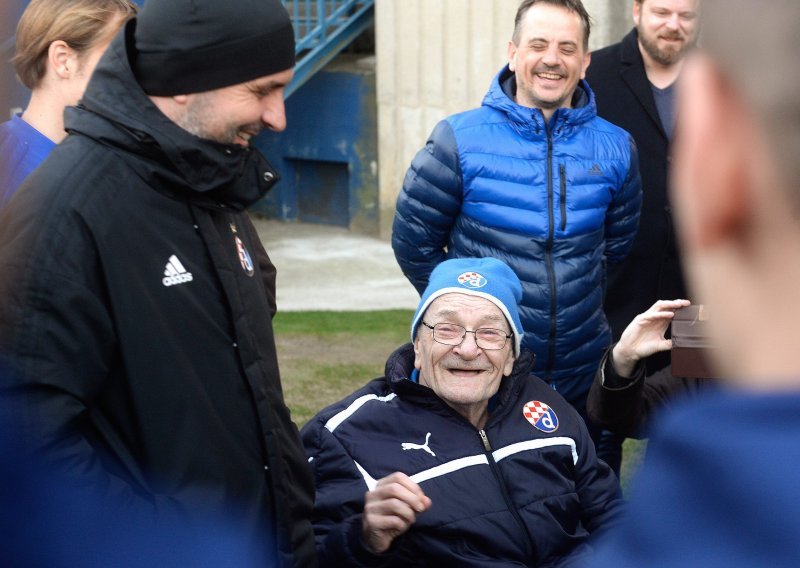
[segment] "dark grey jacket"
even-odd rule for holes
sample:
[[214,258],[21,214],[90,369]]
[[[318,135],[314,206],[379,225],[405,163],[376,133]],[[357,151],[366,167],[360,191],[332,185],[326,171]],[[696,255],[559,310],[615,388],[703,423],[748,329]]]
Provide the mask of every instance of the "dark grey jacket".
[[[657,299],[686,298],[687,294],[674,234],[671,210],[667,187],[670,156],[669,141],[661,123],[638,45],[638,35],[634,28],[621,42],[593,52],[586,78],[595,94],[598,115],[623,128],[633,136],[638,148],[639,169],[642,181],[642,204],[639,231],[630,253],[623,263],[609,267],[604,308],[616,341],[633,317],[649,308]],[[668,356],[663,356],[659,366],[668,363]]]

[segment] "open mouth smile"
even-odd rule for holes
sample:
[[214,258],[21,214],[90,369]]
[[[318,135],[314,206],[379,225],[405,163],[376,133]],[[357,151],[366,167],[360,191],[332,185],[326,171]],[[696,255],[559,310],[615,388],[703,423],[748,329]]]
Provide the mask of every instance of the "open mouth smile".
[[563,78],[561,74],[549,72],[537,72],[536,75],[537,77],[548,80],[559,80]]
[[245,131],[239,131],[236,136],[241,141],[241,145],[245,146],[249,146],[251,140],[254,135],[253,133]]
[[476,377],[480,375],[486,371],[483,369],[473,369],[453,368],[449,368],[448,371],[452,374],[461,377],[465,377],[467,378],[472,377]]

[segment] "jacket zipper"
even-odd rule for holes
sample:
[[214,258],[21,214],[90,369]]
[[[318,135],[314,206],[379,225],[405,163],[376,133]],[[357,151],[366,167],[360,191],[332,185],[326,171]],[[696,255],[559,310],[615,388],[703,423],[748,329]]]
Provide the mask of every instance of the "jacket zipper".
[[554,227],[553,162],[553,150],[552,133],[549,124],[546,129],[547,137],[547,161],[548,207],[548,237],[546,245],[546,266],[548,275],[550,292],[550,323],[548,349],[548,354],[545,371],[545,380],[550,383],[554,364],[556,331],[556,307],[557,309],[555,274],[553,262]]
[[522,532],[525,536],[525,540],[527,544],[526,558],[534,558],[534,545],[523,521],[516,508],[513,504],[508,494],[507,488],[499,471],[497,464],[492,455],[492,449],[485,431],[481,428],[478,432],[484,447],[490,467],[499,485],[508,510],[517,522]]
[[566,202],[566,177],[564,164],[559,164],[560,188],[560,199],[561,221],[561,231],[563,232],[566,228],[567,219]]

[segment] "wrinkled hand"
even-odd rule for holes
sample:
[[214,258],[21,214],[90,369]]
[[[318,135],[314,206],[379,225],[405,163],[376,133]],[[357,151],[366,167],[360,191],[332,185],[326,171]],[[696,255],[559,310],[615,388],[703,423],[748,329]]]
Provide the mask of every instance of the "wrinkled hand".
[[690,305],[689,300],[659,300],[646,311],[636,316],[623,332],[618,342],[613,349],[613,360],[614,370],[621,376],[630,377],[637,362],[655,353],[672,349],[672,341],[664,338],[667,327],[674,316],[674,310]]
[[406,475],[398,471],[377,481],[376,489],[366,492],[362,526],[362,537],[369,550],[377,554],[385,552],[396,537],[404,533],[415,522],[417,515],[429,509],[432,503],[419,486]]

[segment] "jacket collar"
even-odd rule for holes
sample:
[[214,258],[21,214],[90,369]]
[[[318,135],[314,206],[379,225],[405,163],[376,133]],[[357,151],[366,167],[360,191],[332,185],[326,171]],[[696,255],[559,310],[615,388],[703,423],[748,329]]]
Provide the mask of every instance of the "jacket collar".
[[637,30],[635,26],[621,41],[621,52],[620,56],[621,66],[620,75],[644,108],[647,114],[664,138],[668,139],[663,128],[652,91],[652,87],[646,74],[643,58],[639,47]]
[[130,62],[134,52],[134,34],[136,19],[128,22],[123,31],[117,35],[97,66],[79,106],[68,108],[65,114],[65,127],[69,133],[79,133],[127,153],[126,159],[151,186],[161,191],[178,194],[201,203],[222,204],[240,210],[261,198],[279,179],[278,174],[257,150],[219,143],[194,136],[167,118],[152,102],[134,78]]

